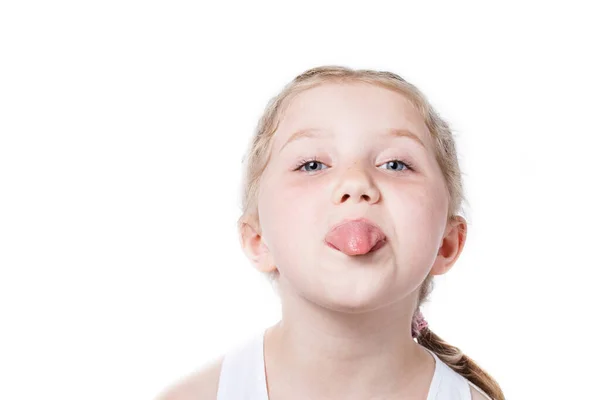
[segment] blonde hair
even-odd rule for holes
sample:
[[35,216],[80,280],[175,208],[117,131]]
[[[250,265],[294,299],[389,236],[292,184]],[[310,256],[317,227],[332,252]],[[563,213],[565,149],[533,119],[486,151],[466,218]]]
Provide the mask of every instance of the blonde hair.
[[[448,217],[450,221],[460,210],[461,205],[465,201],[462,180],[452,132],[447,122],[441,118],[419,89],[396,74],[390,72],[363,69],[357,70],[341,66],[322,66],[310,69],[299,75],[284,87],[280,93],[269,101],[250,142],[248,151],[245,157],[245,165],[242,186],[242,214],[238,221],[238,229],[242,229],[243,224],[252,221],[260,235],[260,217],[258,213],[258,193],[262,174],[270,159],[272,140],[285,110],[293,97],[299,93],[324,83],[365,83],[375,85],[396,91],[406,97],[421,115],[433,138],[436,159],[442,170],[449,200]],[[417,335],[417,342],[437,354],[448,366],[480,388],[494,400],[505,400],[504,394],[496,381],[458,348],[447,343],[425,326]],[[433,288],[433,276],[429,274],[420,287],[416,313],[423,302],[428,301],[428,297]],[[276,287],[278,274],[277,270],[266,274],[272,285]]]

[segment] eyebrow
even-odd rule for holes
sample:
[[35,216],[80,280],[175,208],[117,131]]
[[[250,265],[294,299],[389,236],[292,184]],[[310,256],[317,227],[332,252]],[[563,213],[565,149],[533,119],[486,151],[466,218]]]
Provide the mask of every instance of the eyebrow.
[[[323,132],[323,130],[312,128],[306,128],[298,131],[291,135],[289,139],[284,144],[279,151],[280,154],[286,146],[294,141],[304,138],[310,138],[323,137],[330,137],[333,135],[326,131],[325,134],[319,132]],[[411,139],[415,141],[424,148],[426,149],[425,145],[418,135],[407,129],[392,128],[385,131],[384,136],[393,137],[406,137]]]

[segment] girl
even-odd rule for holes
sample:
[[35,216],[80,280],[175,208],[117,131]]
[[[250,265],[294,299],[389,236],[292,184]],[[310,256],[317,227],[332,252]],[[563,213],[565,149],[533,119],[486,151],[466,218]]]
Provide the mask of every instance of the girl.
[[466,239],[467,222],[458,214],[463,198],[463,187],[452,132],[417,88],[394,73],[329,66],[309,69],[289,83],[278,96],[272,99],[259,123],[246,160],[242,215],[238,222],[242,248],[257,269],[266,275],[282,300],[282,320],[167,392],[162,399],[272,400],[291,399],[425,399],[430,400],[505,399],[498,383],[471,359],[432,332],[419,311],[432,289],[433,277],[447,272],[458,259]]

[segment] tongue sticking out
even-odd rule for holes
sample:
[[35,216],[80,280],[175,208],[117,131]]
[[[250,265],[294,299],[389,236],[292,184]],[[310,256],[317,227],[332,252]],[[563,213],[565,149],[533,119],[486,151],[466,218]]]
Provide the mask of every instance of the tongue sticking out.
[[325,241],[347,255],[361,255],[367,253],[375,248],[379,248],[383,243],[385,236],[381,230],[365,221],[357,220],[359,221],[350,221],[339,226],[329,232],[325,239]]

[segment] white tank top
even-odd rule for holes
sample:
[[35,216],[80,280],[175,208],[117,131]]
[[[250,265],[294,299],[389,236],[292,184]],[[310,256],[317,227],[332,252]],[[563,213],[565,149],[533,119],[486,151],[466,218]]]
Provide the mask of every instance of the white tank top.
[[[267,387],[266,383],[263,344],[265,331],[261,331],[250,340],[230,350],[223,359],[218,386],[217,400],[268,400]],[[435,369],[432,381],[429,388],[427,400],[472,400],[469,385],[474,385],[440,360],[436,354],[423,347],[435,358]]]

